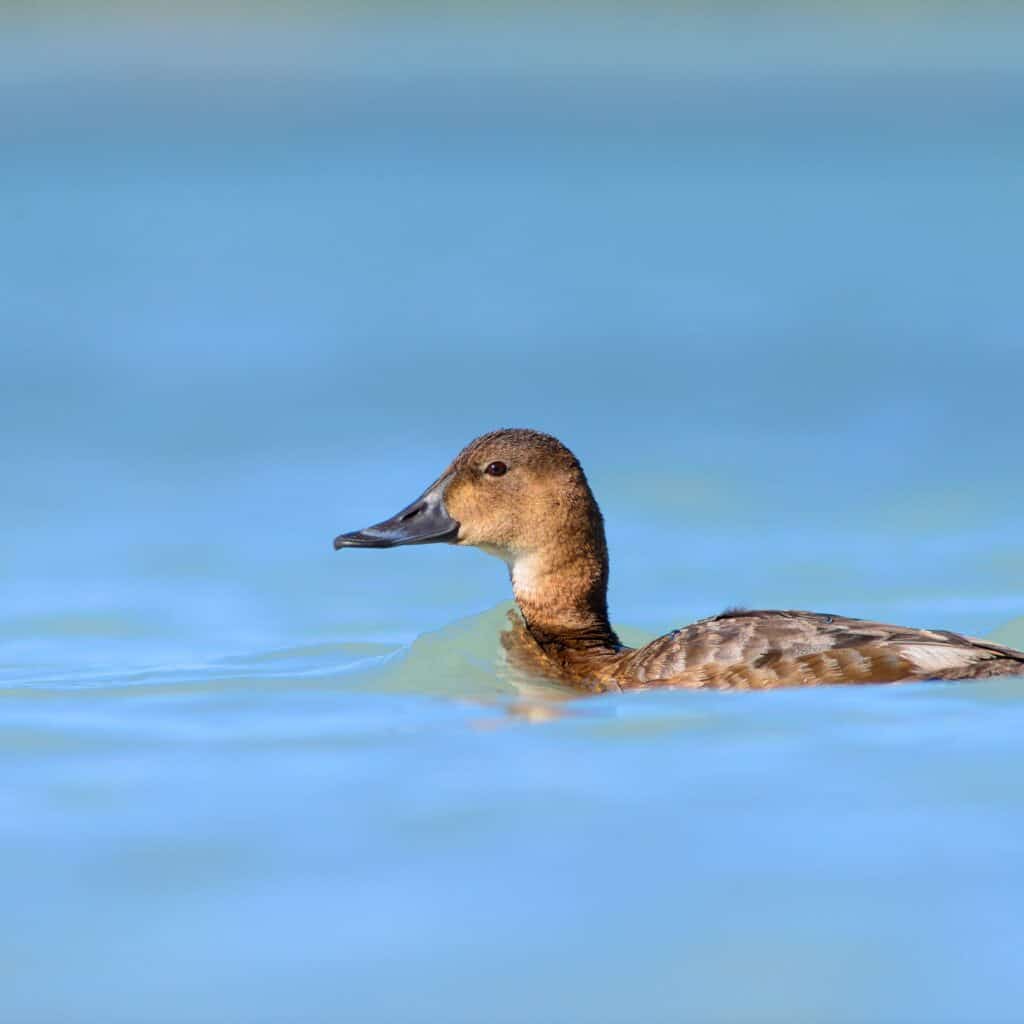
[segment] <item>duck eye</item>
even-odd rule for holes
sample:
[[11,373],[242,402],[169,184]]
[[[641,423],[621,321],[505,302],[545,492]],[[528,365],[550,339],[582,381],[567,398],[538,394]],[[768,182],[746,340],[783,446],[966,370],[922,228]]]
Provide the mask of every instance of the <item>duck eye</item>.
[[496,461],[486,465],[485,471],[488,475],[496,477],[504,475],[507,471],[507,466],[504,462]]

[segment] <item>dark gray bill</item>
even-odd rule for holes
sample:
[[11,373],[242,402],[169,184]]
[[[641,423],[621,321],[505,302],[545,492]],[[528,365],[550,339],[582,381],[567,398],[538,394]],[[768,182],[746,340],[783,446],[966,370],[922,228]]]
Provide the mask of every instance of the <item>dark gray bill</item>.
[[449,516],[444,505],[443,494],[447,479],[433,486],[418,499],[391,518],[362,530],[340,535],[334,539],[335,551],[345,547],[366,547],[379,548],[406,545],[447,542],[455,542],[460,524]]

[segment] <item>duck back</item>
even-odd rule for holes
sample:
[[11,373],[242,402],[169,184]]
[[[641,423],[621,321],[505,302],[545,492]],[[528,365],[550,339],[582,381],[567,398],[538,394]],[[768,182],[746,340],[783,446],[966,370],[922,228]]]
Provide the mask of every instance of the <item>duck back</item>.
[[620,687],[669,686],[754,689],[851,683],[878,683],[932,679],[969,679],[1024,674],[1024,653],[1000,645],[948,631],[916,629],[834,615],[797,611],[753,611],[735,610],[705,619],[661,637],[642,648],[623,653],[615,667]]

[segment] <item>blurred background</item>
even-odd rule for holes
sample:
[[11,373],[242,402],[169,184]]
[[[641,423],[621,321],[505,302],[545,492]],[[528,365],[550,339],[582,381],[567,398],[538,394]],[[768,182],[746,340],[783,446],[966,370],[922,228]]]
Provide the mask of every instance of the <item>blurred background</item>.
[[[498,562],[445,548],[332,555],[333,535],[384,518],[413,498],[472,436],[503,425],[552,431],[579,454],[609,521],[613,618],[641,637],[733,605],[800,607],[987,634],[1024,646],[1021,438],[1024,425],[1024,17],[1019,4],[178,4],[0,4],[0,677],[7,706],[7,875],[23,880],[11,910],[5,1016],[13,1020],[317,1019],[349,997],[358,1020],[670,1019],[798,1019],[797,989],[809,1019],[904,1019],[1013,1019],[1011,942],[1021,806],[996,783],[1019,769],[1020,694],[1009,684],[917,698],[864,695],[793,705],[667,695],[591,704],[583,722],[478,734],[465,727],[479,713],[432,696],[502,697],[495,636],[509,589]],[[851,861],[841,809],[860,792],[865,738],[850,723],[877,714],[908,742],[868,786],[857,841],[888,849],[909,805],[934,810],[892,863]],[[626,957],[619,978],[593,986],[585,943],[600,934],[600,961],[630,933],[680,951],[679,920],[714,924],[678,961]],[[968,934],[988,965],[917,974],[859,946],[865,931],[941,963]],[[635,859],[700,884],[605,894],[605,867]],[[766,868],[725,927],[720,915],[737,883],[731,842],[765,848]],[[739,992],[724,969],[755,935],[779,947],[778,961]],[[982,761],[948,765],[950,700],[973,722]],[[736,757],[678,820],[682,788],[728,747]],[[905,857],[931,861],[941,848],[964,877],[934,874],[918,893]],[[753,801],[794,830],[772,841],[744,815]],[[820,872],[810,890],[787,867],[800,848]],[[516,881],[552,845],[564,870]],[[435,995],[419,1002],[390,989],[396,970]],[[810,775],[836,785],[807,802],[792,787]],[[793,734],[765,763],[752,735]],[[682,731],[684,742],[650,751],[636,737]],[[564,972],[532,962],[541,931]],[[991,796],[987,816],[959,787],[966,777]],[[700,859],[687,828],[720,837]],[[709,750],[687,746],[699,723],[712,732]],[[581,794],[569,784],[581,762],[594,768]],[[818,909],[831,900],[833,931],[819,932]],[[919,766],[901,796],[902,755]],[[785,970],[810,962],[816,983]]]
[[[185,574],[195,618],[169,645],[191,648],[214,614],[212,645],[246,648],[257,636],[294,633],[296,609],[316,635],[361,608],[368,575],[415,587],[423,564],[458,580],[429,580],[405,629],[451,620],[441,603],[424,624],[424,598],[450,585],[461,612],[480,608],[503,584],[485,560],[430,550],[378,561],[357,579],[324,554],[334,533],[378,519],[408,501],[470,437],[505,424],[550,430],[578,451],[606,508],[615,559],[613,606],[618,618],[657,628],[725,604],[831,601],[844,611],[932,620],[978,631],[1024,611],[1020,541],[1023,324],[1020,294],[1024,73],[1016,6],[589,6],[296,6],[98,6],[32,5],[6,10],[2,41],[2,304],[6,567],[26,615],[120,615],[127,609],[113,579],[130,574],[137,628],[168,631],[167,578]],[[49,583],[67,580],[60,610]],[[673,593],[664,612],[651,586]],[[297,610],[296,590],[315,598]]]

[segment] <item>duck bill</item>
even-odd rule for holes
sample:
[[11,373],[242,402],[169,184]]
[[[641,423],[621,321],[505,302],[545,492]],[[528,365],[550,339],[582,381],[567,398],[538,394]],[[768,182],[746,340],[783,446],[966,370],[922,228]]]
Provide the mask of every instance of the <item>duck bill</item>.
[[334,539],[334,549],[339,550],[345,547],[384,548],[397,546],[447,542],[452,544],[456,541],[460,524],[450,517],[444,505],[443,494],[447,479],[433,486],[412,503],[392,517],[375,525],[356,531],[342,534]]

